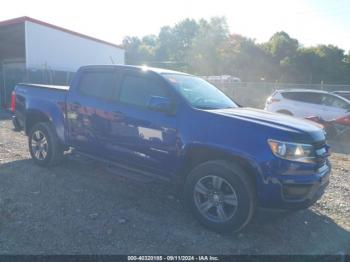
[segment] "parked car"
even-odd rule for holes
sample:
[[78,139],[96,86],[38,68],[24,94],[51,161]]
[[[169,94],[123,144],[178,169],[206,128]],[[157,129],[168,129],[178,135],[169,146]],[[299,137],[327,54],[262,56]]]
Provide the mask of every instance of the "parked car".
[[49,166],[59,163],[65,150],[71,148],[89,157],[103,161],[130,177],[164,179],[178,185],[179,191],[197,219],[206,226],[217,231],[238,231],[249,223],[257,206],[282,209],[296,209],[309,207],[322,195],[328,183],[331,168],[328,158],[329,152],[322,129],[308,121],[255,109],[241,107],[208,82],[194,76],[169,70],[127,66],[85,66],[78,71],[70,87],[48,86],[29,84],[18,84],[13,94],[13,113],[18,125],[28,136],[30,153],[35,163],[41,166]]
[[223,83],[225,82],[236,83],[240,83],[241,81],[241,79],[240,78],[229,75],[221,75],[217,76],[210,76],[204,77],[207,81],[212,82],[219,82]]
[[332,93],[340,96],[347,99],[348,100],[350,100],[350,91],[336,91],[332,92]]
[[336,94],[333,94],[325,91],[297,89],[298,90],[276,90],[267,100],[265,106],[265,110],[294,116],[304,118],[312,116],[316,116],[328,121],[348,114],[350,107],[350,101]]

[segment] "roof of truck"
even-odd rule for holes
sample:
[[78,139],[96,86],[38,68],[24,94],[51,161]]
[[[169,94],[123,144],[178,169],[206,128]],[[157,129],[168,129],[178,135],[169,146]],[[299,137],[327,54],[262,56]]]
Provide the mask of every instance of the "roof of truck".
[[87,65],[81,67],[80,70],[94,69],[111,68],[125,68],[133,70],[136,70],[149,71],[160,74],[178,74],[189,75],[187,74],[182,72],[166,69],[152,67],[144,66],[124,65]]

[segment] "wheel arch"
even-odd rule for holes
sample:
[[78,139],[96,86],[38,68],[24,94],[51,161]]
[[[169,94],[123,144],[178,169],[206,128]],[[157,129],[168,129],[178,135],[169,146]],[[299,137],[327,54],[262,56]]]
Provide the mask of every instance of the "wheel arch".
[[178,184],[183,185],[188,175],[193,168],[198,165],[205,162],[213,160],[224,160],[238,165],[246,171],[253,183],[256,189],[258,170],[254,163],[250,160],[246,158],[241,155],[226,151],[224,149],[207,146],[192,146],[184,153],[184,162],[182,167],[179,172],[178,177],[177,175]]
[[49,117],[42,112],[38,110],[28,110],[26,114],[25,123],[25,131],[26,135],[30,135],[29,134],[34,125],[40,122],[51,122]]
[[28,109],[25,116],[25,132],[27,136],[30,132],[31,128],[36,124],[40,122],[47,122],[52,124],[55,131],[61,144],[65,144],[65,134],[63,121],[61,114],[55,110],[54,109],[52,113],[51,110],[49,115],[41,110],[33,108],[34,109]]

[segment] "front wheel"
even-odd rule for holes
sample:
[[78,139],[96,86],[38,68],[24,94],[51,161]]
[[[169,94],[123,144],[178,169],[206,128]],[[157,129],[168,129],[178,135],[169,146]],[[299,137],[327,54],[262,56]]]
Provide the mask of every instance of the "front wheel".
[[63,154],[63,149],[59,142],[58,138],[55,131],[50,123],[43,122],[37,124],[32,128],[30,132],[28,141],[30,154],[35,163],[41,166],[51,166],[59,163],[62,158]]
[[237,165],[219,160],[202,163],[193,169],[188,176],[185,186],[185,193],[186,201],[194,215],[203,225],[213,230],[221,232],[235,232],[244,228],[250,221],[254,213],[256,204],[254,187],[248,173]]

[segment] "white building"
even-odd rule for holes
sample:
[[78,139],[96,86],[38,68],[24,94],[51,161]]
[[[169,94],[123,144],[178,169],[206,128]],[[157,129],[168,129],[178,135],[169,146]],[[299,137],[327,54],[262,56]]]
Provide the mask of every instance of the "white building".
[[72,31],[28,17],[22,17],[0,22],[0,106],[8,105],[10,95],[15,84],[24,81],[37,82],[51,84],[67,84],[75,71],[82,65],[95,64],[124,64],[124,60],[125,52],[123,48],[117,45]]

